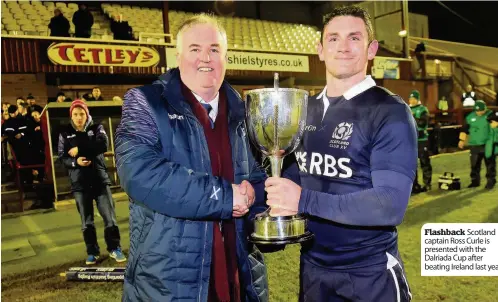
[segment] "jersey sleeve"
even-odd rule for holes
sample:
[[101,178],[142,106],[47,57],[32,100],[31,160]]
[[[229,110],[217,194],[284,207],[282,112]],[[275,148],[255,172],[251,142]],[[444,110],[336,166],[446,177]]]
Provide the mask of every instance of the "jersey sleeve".
[[417,164],[417,154],[418,150],[417,143],[417,129],[415,121],[408,106],[403,103],[389,103],[379,107],[374,123],[374,129],[370,159],[371,167],[371,171],[388,170],[404,174],[411,179],[414,180]]

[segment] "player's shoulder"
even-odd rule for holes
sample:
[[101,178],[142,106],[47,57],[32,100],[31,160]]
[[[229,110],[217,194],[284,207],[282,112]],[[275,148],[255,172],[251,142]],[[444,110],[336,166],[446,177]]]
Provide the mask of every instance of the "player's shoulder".
[[369,99],[373,105],[385,105],[387,104],[392,105],[396,105],[405,107],[407,104],[400,96],[392,92],[386,88],[381,86],[374,86],[364,92],[362,97]]

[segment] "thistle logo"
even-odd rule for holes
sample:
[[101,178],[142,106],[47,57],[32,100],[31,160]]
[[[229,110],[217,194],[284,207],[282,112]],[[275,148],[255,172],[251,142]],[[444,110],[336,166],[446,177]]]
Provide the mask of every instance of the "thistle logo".
[[329,143],[329,146],[333,148],[344,149],[345,149],[349,146],[349,142],[348,141],[351,136],[353,132],[353,123],[342,122],[337,126],[336,127],[332,135],[332,139]]
[[333,139],[344,140],[344,141],[349,139],[350,138],[353,131],[353,123],[342,122],[336,127],[332,135],[332,137]]

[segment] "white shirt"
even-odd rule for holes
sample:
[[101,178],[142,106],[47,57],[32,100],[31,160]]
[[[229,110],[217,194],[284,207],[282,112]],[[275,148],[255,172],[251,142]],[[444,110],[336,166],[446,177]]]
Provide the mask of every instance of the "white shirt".
[[219,91],[216,95],[212,101],[208,103],[209,102],[204,101],[201,97],[194,92],[192,91],[193,94],[198,101],[202,104],[207,104],[211,105],[212,109],[209,114],[209,116],[214,123],[216,118],[217,117],[219,101]]
[[[355,85],[345,92],[343,95],[346,100],[348,100],[365,91],[376,85],[375,81],[374,81],[370,75],[367,75],[365,79],[359,83]],[[326,92],[327,86],[326,86],[317,98],[322,98],[324,106],[324,110],[322,119],[322,121],[328,108],[330,104],[330,101],[328,100]]]

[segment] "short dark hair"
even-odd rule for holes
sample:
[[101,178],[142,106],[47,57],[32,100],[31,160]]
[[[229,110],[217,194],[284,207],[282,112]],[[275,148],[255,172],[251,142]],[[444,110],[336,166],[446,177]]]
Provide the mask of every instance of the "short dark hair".
[[322,28],[320,40],[320,43],[323,43],[323,36],[325,28],[330,21],[334,18],[340,16],[351,16],[359,18],[363,20],[365,24],[366,29],[368,36],[368,41],[369,43],[374,40],[374,34],[371,17],[367,11],[363,8],[355,5],[351,5],[349,6],[343,6],[335,8],[329,13],[323,16],[322,24]]
[[18,112],[18,107],[15,105],[10,105],[8,109],[9,114],[12,114],[16,112],[17,110]]

